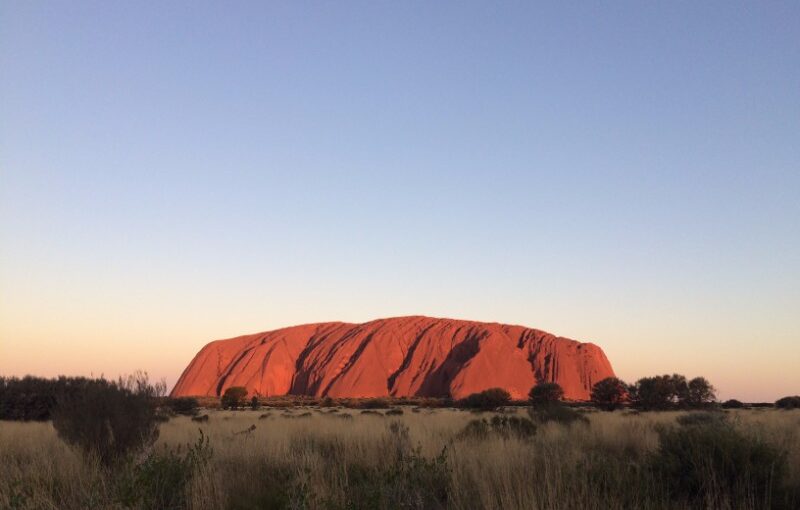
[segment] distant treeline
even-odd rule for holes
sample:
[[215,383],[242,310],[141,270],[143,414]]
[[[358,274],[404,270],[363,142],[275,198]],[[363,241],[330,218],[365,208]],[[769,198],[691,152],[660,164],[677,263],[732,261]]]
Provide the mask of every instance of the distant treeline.
[[[146,374],[138,372],[132,376],[114,381],[81,377],[72,377],[60,376],[56,378],[45,378],[30,376],[20,378],[14,377],[0,377],[0,420],[43,421],[52,419],[54,411],[60,402],[69,402],[80,396],[88,394],[100,387],[106,387],[110,385],[134,387],[146,379]],[[165,383],[161,382],[149,386],[153,389],[153,399],[164,394],[166,387]]]
[[[699,377],[690,380],[679,374],[644,377],[633,384],[627,384],[616,378],[609,378],[594,384],[591,402],[563,402],[571,406],[595,406],[610,410],[623,406],[646,410],[695,409],[718,405],[715,389],[705,378]],[[226,398],[208,397],[171,399],[163,396],[166,388],[163,382],[155,385],[155,392],[152,396],[155,405],[176,414],[195,414],[199,408],[282,407],[308,406],[362,408],[386,408],[406,405],[420,407],[483,407],[484,392],[462,399],[426,397],[374,398],[320,398],[298,395],[267,397],[256,395],[246,400],[247,391],[243,388],[228,388],[227,394],[235,390],[242,394],[231,401],[232,394]],[[46,378],[27,376],[22,378],[12,377],[0,377],[0,420],[52,420],[54,410],[60,401],[68,401],[97,387],[110,384],[125,385],[131,381],[111,381],[81,377],[68,377]],[[792,396],[780,399],[773,404],[766,403],[746,404],[734,399],[721,403],[722,407],[729,408],[777,406],[785,409],[800,408],[800,397]],[[510,396],[503,396],[501,406],[530,406],[532,400],[511,400]],[[541,391],[547,385],[554,386],[557,395],[564,395],[556,383],[542,383],[532,388],[532,396],[537,387]]]
[[62,376],[52,379],[29,376],[21,378],[12,378],[0,377],[0,419],[9,420],[51,420],[53,410],[60,399],[65,398],[78,394],[92,384],[94,380],[83,377],[68,377]]

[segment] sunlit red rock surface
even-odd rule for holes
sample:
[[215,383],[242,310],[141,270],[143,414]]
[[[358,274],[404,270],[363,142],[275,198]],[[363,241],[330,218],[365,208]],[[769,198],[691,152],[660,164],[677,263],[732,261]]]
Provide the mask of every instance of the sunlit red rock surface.
[[286,394],[339,397],[421,396],[461,398],[471,393],[494,387],[506,388],[516,399],[526,398],[529,391],[537,382],[557,382],[563,387],[566,399],[587,400],[593,384],[614,374],[608,359],[598,346],[555,336],[545,332],[520,326],[414,316],[384,319],[358,324],[335,322],[303,325],[212,342],[203,347],[184,371],[172,392],[172,396],[217,396],[230,386],[245,386],[251,395],[273,396]]

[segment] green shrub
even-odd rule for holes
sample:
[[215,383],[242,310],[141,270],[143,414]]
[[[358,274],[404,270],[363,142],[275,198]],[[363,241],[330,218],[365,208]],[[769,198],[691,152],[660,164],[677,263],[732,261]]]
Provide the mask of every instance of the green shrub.
[[149,384],[146,373],[138,373],[128,378],[113,382],[98,380],[85,384],[81,391],[62,396],[53,412],[53,425],[59,435],[65,442],[78,447],[87,455],[95,456],[105,465],[113,464],[122,459],[129,453],[133,453],[153,444],[158,436],[158,426],[154,399],[160,388]]
[[224,409],[237,409],[242,406],[244,400],[248,393],[247,389],[244,387],[237,386],[235,387],[230,387],[226,389],[221,398],[221,407]]
[[508,404],[511,400],[510,394],[505,390],[501,388],[492,388],[480,392],[471,394],[458,402],[459,406],[464,408],[488,411]]
[[651,459],[651,465],[658,478],[665,483],[675,501],[710,508],[721,508],[733,503],[749,501],[758,507],[771,508],[773,500],[779,493],[786,466],[786,454],[759,438],[744,435],[735,429],[731,424],[708,413],[693,413],[691,420],[686,418],[683,425],[678,427],[663,427],[659,429],[660,446]]

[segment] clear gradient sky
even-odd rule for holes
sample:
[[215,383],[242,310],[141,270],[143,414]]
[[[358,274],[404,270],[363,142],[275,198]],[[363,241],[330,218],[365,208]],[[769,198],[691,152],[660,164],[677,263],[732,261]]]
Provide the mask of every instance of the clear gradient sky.
[[355,2],[37,2],[4,0],[0,5],[0,375],[119,374],[142,368],[172,384],[197,350],[209,340],[306,322],[351,321],[415,314],[522,324],[601,345],[622,379],[672,372],[707,376],[727,399],[766,400],[800,392],[800,2],[568,2]]

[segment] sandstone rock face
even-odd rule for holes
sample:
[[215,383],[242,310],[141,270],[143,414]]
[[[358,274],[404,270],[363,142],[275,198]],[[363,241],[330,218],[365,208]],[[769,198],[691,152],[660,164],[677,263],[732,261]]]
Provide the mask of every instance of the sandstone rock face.
[[185,370],[172,391],[172,396],[219,396],[230,386],[245,386],[251,395],[272,396],[289,394],[339,398],[350,397],[420,396],[461,398],[475,392],[494,387],[503,387],[516,399],[524,399],[533,386],[541,382],[556,382],[562,386],[567,400],[588,400],[593,384],[614,374],[608,359],[598,346],[555,336],[545,332],[520,326],[414,316],[376,320],[362,324],[334,322],[304,325],[211,342],[200,351]]

